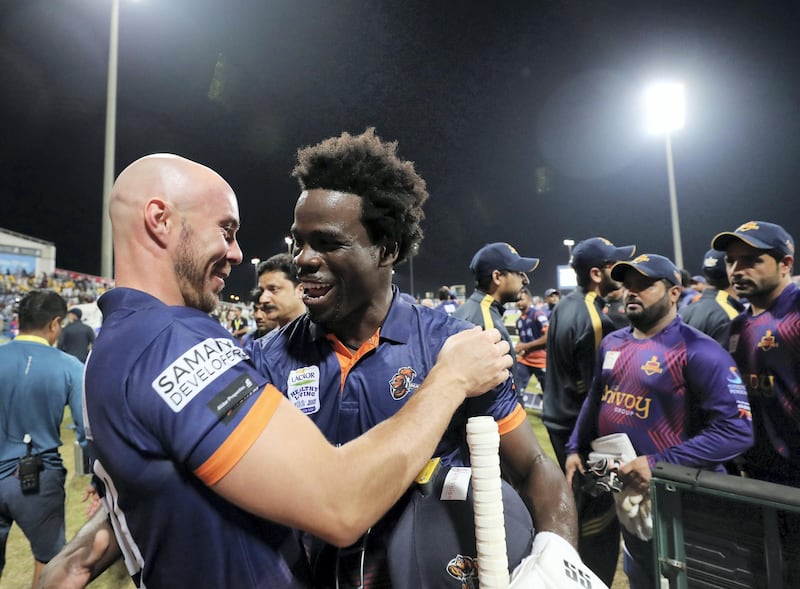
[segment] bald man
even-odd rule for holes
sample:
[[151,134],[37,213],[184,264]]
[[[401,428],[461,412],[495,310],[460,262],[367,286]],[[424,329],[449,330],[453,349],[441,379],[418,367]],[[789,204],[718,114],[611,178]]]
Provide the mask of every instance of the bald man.
[[[86,434],[96,453],[95,473],[104,481],[110,522],[132,578],[150,589],[211,587],[272,588],[307,587],[305,555],[290,528],[300,528],[339,546],[349,546],[399,498],[431,456],[452,415],[465,398],[491,389],[507,379],[511,360],[497,330],[463,332],[449,338],[429,376],[399,414],[339,448],[331,446],[311,422],[259,373],[225,330],[207,314],[213,310],[233,266],[243,257],[235,236],[240,226],[237,201],[232,189],[215,171],[175,155],[152,155],[132,163],[119,177],[110,196],[117,286],[98,300],[105,323],[86,368]],[[105,546],[108,524],[95,520],[44,572],[42,587],[83,587],[117,551]]]

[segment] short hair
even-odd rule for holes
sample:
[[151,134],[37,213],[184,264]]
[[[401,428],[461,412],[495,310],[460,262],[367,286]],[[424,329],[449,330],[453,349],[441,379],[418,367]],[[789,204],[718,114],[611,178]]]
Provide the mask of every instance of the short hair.
[[[485,293],[488,293],[493,281],[493,272],[475,277],[475,288]],[[506,275],[513,271],[507,270],[503,270],[497,269],[497,272],[502,276]]]
[[292,281],[295,286],[299,284],[298,267],[294,264],[292,256],[288,252],[274,255],[266,260],[259,263],[257,267],[257,274],[259,277],[263,274],[269,272],[283,272],[289,280]]
[[67,313],[67,306],[65,300],[56,292],[48,290],[32,290],[20,300],[18,313],[19,327],[21,331],[41,330],[56,317],[65,318]]
[[777,263],[780,264],[786,256],[787,254],[779,250],[775,249],[770,249],[768,250],[763,250],[764,254],[768,255],[776,260]]
[[443,286],[439,288],[437,295],[439,300],[444,301],[449,300],[450,298],[450,290],[447,286]]
[[249,297],[250,302],[255,304],[259,304],[260,298],[264,291],[261,287],[256,287],[250,290]]
[[720,275],[711,275],[705,271],[704,272],[707,282],[710,286],[719,290],[727,290],[730,286],[730,282],[728,278],[727,273]]
[[572,266],[575,273],[576,280],[576,284],[581,288],[588,289],[591,282],[591,271],[592,267],[580,266]]
[[420,224],[424,217],[422,206],[428,197],[425,181],[415,171],[413,162],[400,159],[396,154],[397,142],[383,142],[372,127],[360,135],[352,136],[346,132],[337,137],[327,139],[316,145],[302,148],[297,152],[297,164],[292,172],[302,190],[321,189],[338,191],[359,196],[362,200],[361,220],[372,243],[385,245],[397,249],[397,262],[402,262],[422,239],[423,233]]

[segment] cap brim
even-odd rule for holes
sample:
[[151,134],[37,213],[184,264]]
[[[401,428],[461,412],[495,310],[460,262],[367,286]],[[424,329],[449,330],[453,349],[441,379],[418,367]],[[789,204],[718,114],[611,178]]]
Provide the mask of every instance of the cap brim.
[[628,246],[615,247],[615,261],[621,261],[632,258],[636,251],[636,245],[630,245]]
[[616,281],[621,282],[624,278],[625,273],[628,269],[632,269],[636,271],[643,276],[648,277],[648,275],[643,272],[638,268],[631,263],[623,261],[618,261],[611,269],[610,274],[612,279]]
[[536,258],[528,258],[520,257],[515,263],[507,269],[511,270],[528,273],[534,271],[538,267],[540,260]]
[[759,240],[745,237],[736,233],[730,232],[722,232],[714,237],[711,244],[711,247],[716,250],[725,251],[732,241],[739,241],[757,249],[764,249],[766,250],[773,249],[773,247]]

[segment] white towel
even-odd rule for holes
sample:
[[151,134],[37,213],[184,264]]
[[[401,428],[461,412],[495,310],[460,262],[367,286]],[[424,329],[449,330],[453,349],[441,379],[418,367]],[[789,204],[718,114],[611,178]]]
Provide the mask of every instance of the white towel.
[[[647,541],[652,539],[652,525],[651,502],[649,490],[645,494],[623,487],[622,493],[613,493],[618,518],[621,524],[630,532],[636,535],[639,539]],[[623,463],[632,461],[637,455],[626,433],[617,433],[598,438],[591,443],[592,451],[589,455],[589,460],[593,461],[603,458],[619,460]]]

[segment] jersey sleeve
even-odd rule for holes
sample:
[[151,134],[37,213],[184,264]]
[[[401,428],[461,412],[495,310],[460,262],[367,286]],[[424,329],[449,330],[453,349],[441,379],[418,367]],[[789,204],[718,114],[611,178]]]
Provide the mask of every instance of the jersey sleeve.
[[220,329],[209,335],[207,322],[196,326],[178,322],[171,329],[165,330],[145,351],[136,364],[136,373],[129,376],[126,385],[126,403],[131,423],[120,424],[140,448],[150,448],[155,455],[166,452],[171,460],[182,464],[209,485],[223,477],[249,448],[269,421],[281,396],[255,368],[246,354],[227,333]]
[[690,422],[687,426],[693,435],[681,444],[667,448],[661,452],[648,458],[651,465],[660,460],[693,467],[708,468],[736,457],[748,449],[753,443],[752,420],[745,386],[733,358],[714,341],[707,337],[687,336],[687,348],[689,352],[685,378],[687,384]]
[[508,378],[505,382],[486,394],[467,400],[469,416],[492,415],[497,422],[500,435],[510,432],[526,420],[527,415],[517,399],[512,379]]

